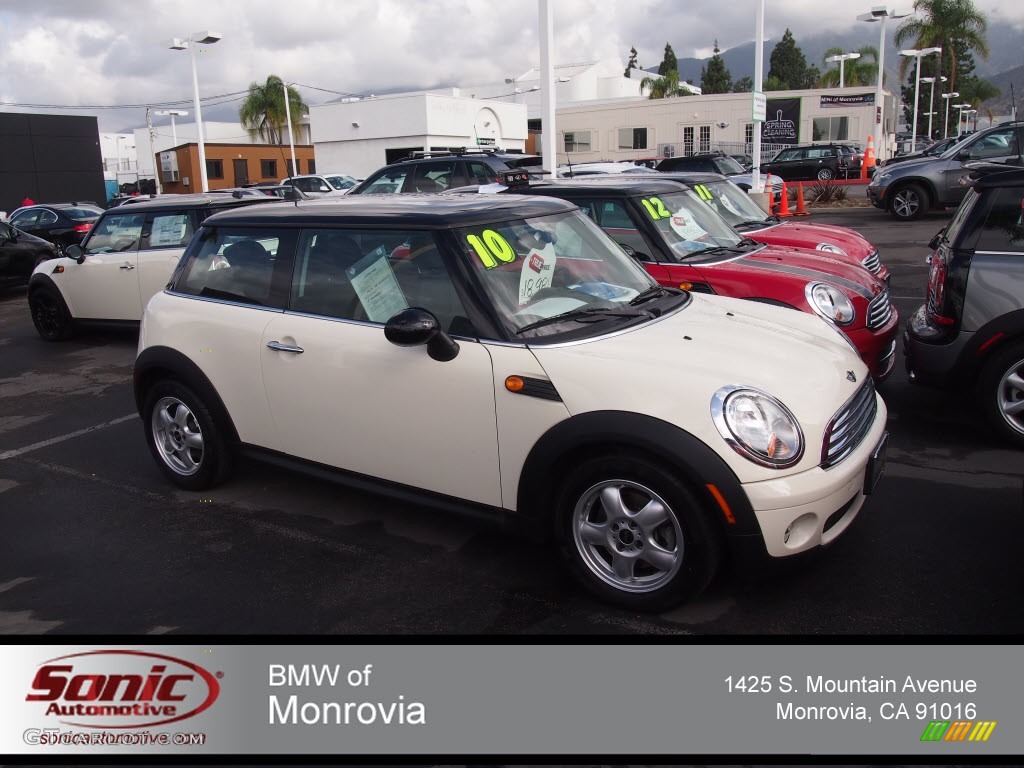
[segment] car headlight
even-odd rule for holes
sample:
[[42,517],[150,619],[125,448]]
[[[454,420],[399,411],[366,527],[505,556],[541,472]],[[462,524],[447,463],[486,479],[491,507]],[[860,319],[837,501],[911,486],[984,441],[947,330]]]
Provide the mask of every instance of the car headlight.
[[803,455],[804,441],[801,429],[795,417],[779,400],[757,389],[730,384],[717,390],[711,399],[711,410],[713,421],[725,441],[739,454],[759,465],[777,469],[789,467],[797,463]]
[[839,254],[843,256],[847,255],[846,251],[840,247],[830,243],[820,243],[815,246],[816,250]]
[[889,180],[892,174],[888,172],[883,172],[879,174],[877,173],[872,179],[870,186],[877,186]]
[[839,325],[847,325],[853,322],[856,316],[854,306],[845,293],[835,286],[827,283],[812,282],[805,285],[805,298],[813,310],[830,322]]

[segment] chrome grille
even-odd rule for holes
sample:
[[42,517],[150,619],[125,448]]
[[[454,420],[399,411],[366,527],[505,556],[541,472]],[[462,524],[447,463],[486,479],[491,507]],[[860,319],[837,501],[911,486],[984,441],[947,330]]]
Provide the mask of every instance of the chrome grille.
[[877,406],[873,382],[869,378],[852,398],[836,413],[825,432],[823,441],[821,467],[826,469],[837,464],[845,459],[861,442],[870,429],[877,411]]
[[862,262],[862,264],[866,269],[874,274],[878,274],[881,270],[881,263],[878,252],[877,250],[868,255]]
[[892,305],[889,299],[889,295],[888,290],[884,290],[869,303],[866,326],[870,330],[874,330],[883,326],[889,321],[893,311]]

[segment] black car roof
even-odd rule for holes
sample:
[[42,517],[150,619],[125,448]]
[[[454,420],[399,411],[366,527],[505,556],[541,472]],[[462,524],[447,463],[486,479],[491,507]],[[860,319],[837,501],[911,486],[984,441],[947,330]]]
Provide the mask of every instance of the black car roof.
[[659,172],[668,180],[676,181],[688,184],[693,184],[712,183],[722,181],[731,181],[728,177],[722,174],[707,172],[668,171],[664,172]]
[[285,224],[300,226],[322,226],[342,223],[347,225],[443,229],[509,219],[547,215],[574,210],[575,206],[563,201],[538,199],[524,196],[462,195],[447,197],[435,194],[413,194],[398,195],[371,195],[297,202],[279,201],[278,205],[258,208],[245,207],[216,214],[207,219],[204,225],[228,225],[255,226]]
[[528,188],[512,188],[509,193],[540,194],[551,194],[556,195],[561,191],[569,191],[587,194],[594,196],[606,196],[613,195],[624,197],[664,194],[680,191],[682,182],[657,176],[653,178],[647,175],[638,176],[618,174],[606,174],[579,178],[531,182]]

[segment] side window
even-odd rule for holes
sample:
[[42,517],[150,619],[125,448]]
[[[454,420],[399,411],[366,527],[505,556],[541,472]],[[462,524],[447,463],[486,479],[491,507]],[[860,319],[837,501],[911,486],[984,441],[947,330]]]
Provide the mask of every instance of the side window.
[[59,217],[53,212],[45,209],[40,211],[38,222],[38,225],[44,225],[56,223]]
[[996,191],[996,197],[983,228],[976,248],[980,251],[988,251],[1024,253],[1024,190],[1018,188],[1003,188]]
[[975,142],[970,148],[970,158],[986,158],[1001,157],[1018,154],[1015,141],[1013,128],[1008,128],[1004,130],[994,132]]
[[148,214],[142,244],[142,250],[146,250],[166,248],[181,248],[188,244],[194,231],[192,219],[188,211],[175,211]]
[[251,229],[247,228],[219,228],[205,231],[200,247],[192,249],[187,261],[174,279],[173,290],[189,295],[284,309],[286,292],[278,289],[287,274],[275,281],[275,273],[287,269],[295,237],[292,230]]
[[362,192],[364,194],[398,193],[402,191],[406,176],[409,170],[408,166],[398,167],[399,168],[388,169],[371,178],[370,182]]
[[466,164],[468,168],[469,178],[469,184],[485,184],[494,182],[498,179],[496,174],[487,164],[477,161],[468,161]]
[[31,210],[16,215],[10,219],[10,223],[17,228],[22,229],[26,229],[35,226],[38,222],[40,210]]
[[416,165],[411,187],[410,192],[439,192],[449,188],[452,184],[456,163],[452,161],[443,161],[439,162],[424,162]]
[[87,253],[105,253],[138,250],[145,218],[145,213],[124,214],[111,215],[103,217],[93,227],[85,247]]
[[586,201],[573,201],[617,243],[622,246],[627,246],[641,261],[658,261],[653,255],[657,252],[649,245],[631,217],[624,202],[620,200],[608,200]]

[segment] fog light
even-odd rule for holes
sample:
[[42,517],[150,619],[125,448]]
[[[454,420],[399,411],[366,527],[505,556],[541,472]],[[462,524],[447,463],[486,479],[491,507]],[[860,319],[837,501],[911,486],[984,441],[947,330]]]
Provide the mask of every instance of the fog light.
[[817,533],[818,525],[818,518],[815,514],[807,513],[799,517],[788,525],[783,536],[784,544],[791,549],[799,549],[806,545]]

